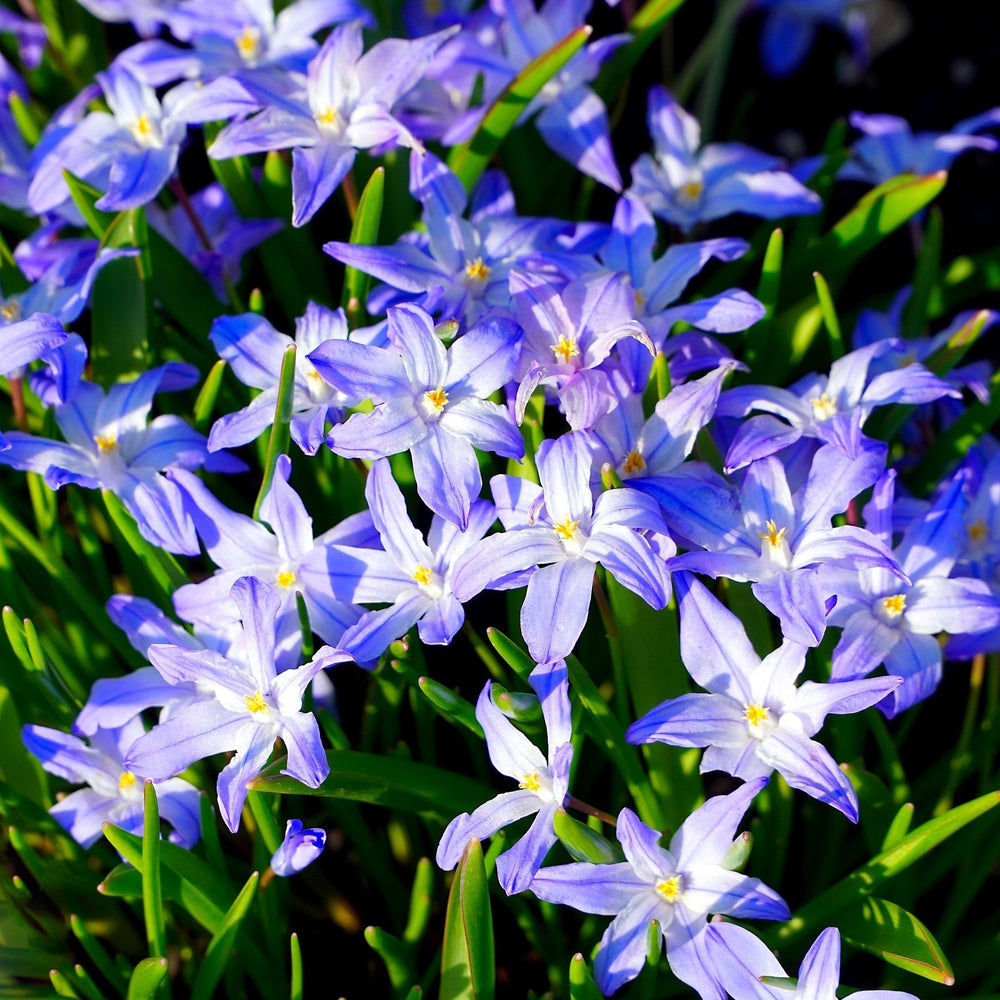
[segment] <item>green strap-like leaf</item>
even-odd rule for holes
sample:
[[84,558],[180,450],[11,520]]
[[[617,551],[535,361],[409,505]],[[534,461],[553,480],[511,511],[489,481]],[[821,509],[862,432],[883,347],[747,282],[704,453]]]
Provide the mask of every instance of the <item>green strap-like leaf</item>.
[[168,970],[168,963],[166,958],[148,958],[141,961],[135,968],[129,983],[127,994],[127,1000],[153,1000],[161,984],[165,981]]
[[990,792],[928,821],[876,856],[806,905],[772,935],[772,939],[784,945],[819,928],[837,923],[839,913],[846,907],[854,906],[859,899],[871,895],[884,880],[900,873],[968,824],[1000,804],[1000,792]]
[[[374,245],[377,241],[382,214],[385,182],[385,167],[378,167],[372,174],[361,195],[348,242],[354,245]],[[365,306],[371,281],[371,275],[348,265],[345,269],[342,305],[352,328],[363,324],[367,315]]]
[[585,25],[570,33],[527,65],[497,98],[486,114],[470,141],[453,147],[448,159],[448,165],[462,182],[467,191],[471,191],[506,136],[514,126],[520,114],[546,83],[554,77],[589,39],[593,29]]
[[932,934],[918,918],[893,902],[870,895],[838,913],[837,924],[844,939],[855,946],[880,956],[889,963],[928,979],[947,985],[954,984],[954,976],[949,962]]
[[157,798],[154,783],[148,779],[144,786],[144,813],[142,842],[144,863],[142,871],[143,908],[150,957],[166,957],[166,938],[164,922],[160,857],[160,824]]
[[487,879],[480,842],[474,837],[467,846],[457,869],[449,896],[442,949],[440,1000],[492,1000],[494,995],[495,973],[493,930]]
[[210,1000],[225,971],[234,943],[256,893],[260,877],[258,872],[253,872],[224,916],[205,953],[192,986],[191,1000]]
[[293,410],[296,346],[292,344],[285,349],[280,369],[278,391],[274,421],[271,429],[261,486],[254,506],[253,515],[256,520],[259,516],[260,507],[272,484],[278,457],[288,452],[290,437],[289,427]]
[[620,849],[587,825],[580,822],[560,808],[555,812],[553,827],[558,838],[574,860],[602,864],[616,863],[625,859]]
[[[401,758],[348,750],[333,750],[326,752],[331,775],[311,794],[371,803],[433,817],[447,823],[457,813],[470,811],[493,795],[493,790],[484,784],[438,767]],[[279,773],[286,765],[283,759],[271,764],[250,786],[255,791],[283,794],[302,794],[305,790],[301,783]]]

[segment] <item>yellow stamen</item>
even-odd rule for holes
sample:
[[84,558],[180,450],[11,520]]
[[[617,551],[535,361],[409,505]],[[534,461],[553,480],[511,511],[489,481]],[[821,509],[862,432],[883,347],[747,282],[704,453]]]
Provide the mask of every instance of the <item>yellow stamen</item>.
[[779,530],[774,520],[768,520],[766,523],[767,532],[760,532],[760,537],[768,542],[772,547],[777,547],[784,539],[787,533],[787,528],[783,527]]
[[335,108],[328,107],[314,115],[314,119],[319,126],[335,126],[340,118],[339,113]]
[[541,783],[537,771],[528,774],[524,774],[521,781],[519,783],[519,787],[537,793],[541,787]]
[[152,127],[147,114],[140,114],[137,118],[133,126],[133,130],[139,137],[146,137],[152,134]]
[[837,411],[836,405],[827,392],[824,392],[818,396],[810,398],[810,402],[814,411],[814,416],[818,419],[827,419],[835,415]]
[[902,614],[906,606],[906,599],[904,594],[898,594],[882,599],[882,608],[885,614],[891,618],[897,618]]
[[234,41],[235,46],[240,54],[245,59],[251,59],[260,54],[260,29],[249,25],[244,27],[242,31]]
[[690,181],[682,185],[680,191],[683,198],[690,201],[697,199],[703,191],[704,185],[701,181]]
[[967,531],[969,539],[972,543],[979,544],[985,540],[988,534],[988,529],[984,520],[981,518],[975,522],[967,526]]
[[281,587],[286,589],[292,586],[296,581],[295,573],[291,571],[280,571],[276,577],[276,583]]
[[244,696],[247,709],[251,714],[259,714],[265,712],[268,707],[264,699],[262,692],[259,688],[252,696]]
[[431,583],[433,576],[433,572],[429,567],[422,565],[418,565],[413,573],[412,578],[420,585],[425,586]]
[[95,435],[93,439],[100,452],[105,453],[117,450],[118,444],[116,436],[112,435]]
[[483,261],[481,257],[477,257],[466,264],[466,279],[482,282],[486,281],[489,277],[490,273],[490,269]]
[[564,335],[560,335],[558,342],[552,349],[557,359],[568,364],[571,358],[579,356],[580,352],[579,348],[575,339],[568,338]]
[[637,289],[634,292],[634,300],[636,308],[640,309],[644,306],[646,299],[641,290]]
[[656,892],[666,901],[673,904],[681,896],[681,879],[679,875],[673,875],[668,878],[657,883],[655,887]]
[[751,703],[745,706],[744,713],[744,717],[751,726],[757,726],[768,719],[769,715],[768,709],[764,706],[758,703]]
[[445,406],[448,400],[448,393],[444,390],[442,386],[438,386],[436,389],[427,391],[425,397],[431,405],[436,413],[440,413]]
[[21,316],[22,309],[20,302],[16,300],[13,300],[0,307],[0,313],[7,321],[12,322],[16,320]]
[[554,526],[554,530],[558,537],[563,541],[572,541],[578,529],[578,522],[567,517],[562,521],[558,523]]
[[118,784],[120,790],[124,791],[136,785],[137,779],[135,775],[127,771],[123,771],[120,776]]
[[625,474],[630,475],[645,469],[646,464],[642,456],[637,450],[633,449],[628,454],[623,465],[622,470]]

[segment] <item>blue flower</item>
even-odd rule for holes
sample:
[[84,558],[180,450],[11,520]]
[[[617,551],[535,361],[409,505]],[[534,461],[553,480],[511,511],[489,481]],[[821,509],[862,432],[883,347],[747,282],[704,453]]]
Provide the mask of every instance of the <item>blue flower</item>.
[[723,865],[747,807],[767,781],[760,779],[748,782],[729,795],[713,797],[688,817],[673,836],[667,849],[660,846],[660,833],[645,826],[629,808],[623,809],[618,817],[617,835],[627,860],[616,864],[577,863],[540,869],[528,887],[541,899],[570,906],[583,912],[616,916],[602,937],[594,963],[596,983],[607,996],[638,975],[646,961],[649,924],[657,920],[666,946],[668,963],[676,977],[694,988],[704,1000],[725,1000],[725,990],[719,981],[716,963],[709,954],[706,933],[709,912],[740,918],[786,920],[791,914],[781,897],[758,880],[729,870]]
[[354,413],[345,423],[334,426],[326,437],[330,449],[344,457],[372,460],[409,450],[412,458],[418,494],[431,510],[465,529],[474,499],[478,496],[482,482],[476,448],[519,460],[523,455],[523,440],[507,410],[486,398],[512,377],[520,346],[515,323],[504,317],[487,317],[445,349],[427,312],[409,303],[388,310],[389,347],[382,348],[344,340],[329,340],[308,356],[321,376],[343,393],[357,399],[371,398],[377,405],[370,413]]
[[567,673],[564,660],[537,666],[529,678],[539,698],[546,727],[547,759],[492,703],[490,682],[484,688],[476,705],[476,717],[483,728],[491,761],[497,770],[518,782],[519,790],[501,793],[469,814],[461,814],[448,825],[438,846],[436,860],[441,869],[452,870],[459,861],[470,838],[483,839],[521,818],[536,813],[528,832],[497,858],[497,871],[500,884],[509,895],[526,889],[557,838],[553,826],[553,819],[568,797],[569,770],[573,755]]
[[591,458],[585,435],[577,432],[541,444],[536,459],[542,488],[516,477],[496,476],[491,484],[506,532],[489,536],[472,547],[455,567],[452,586],[456,596],[463,603],[485,588],[505,589],[527,583],[527,591],[521,611],[521,630],[533,658],[539,664],[563,658],[571,652],[586,623],[596,566],[599,562],[624,586],[636,593],[655,609],[664,607],[669,597],[669,579],[663,559],[640,532],[666,532],[657,503],[634,489],[624,488],[602,493],[595,504],[590,485]]
[[216,159],[275,149],[293,148],[292,191],[294,227],[304,225],[331,195],[354,163],[356,150],[388,145],[419,147],[420,143],[392,113],[393,104],[419,81],[440,45],[455,32],[451,29],[413,41],[385,39],[363,55],[362,24],[357,19],[335,29],[309,64],[304,90],[293,93],[249,120],[232,123],[221,132],[208,151]]
[[777,769],[791,786],[835,807],[855,823],[858,817],[858,800],[849,780],[822,745],[812,740],[828,713],[852,714],[876,703],[900,685],[900,678],[888,677],[823,684],[808,681],[796,688],[795,682],[804,667],[807,647],[788,640],[762,660],[755,652],[740,621],[695,580],[678,573],[674,585],[679,598],[681,657],[691,676],[710,693],[685,694],[657,705],[629,727],[625,737],[632,743],[662,742],[673,746],[708,747],[702,759],[700,771],[721,770],[745,780],[766,777]]
[[326,831],[321,828],[304,828],[301,820],[291,819],[286,822],[286,830],[282,842],[272,856],[270,866],[276,876],[287,877],[298,873],[314,862],[321,855],[326,843]]
[[683,110],[663,87],[650,89],[648,119],[656,155],[642,154],[633,166],[631,193],[643,201],[655,215],[688,231],[696,224],[740,212],[770,219],[819,212],[822,200],[788,173],[778,169],[781,160],[739,144],[712,144],[701,148],[701,131],[697,120]]
[[321,670],[346,658],[324,646],[309,663],[278,674],[275,665],[275,630],[280,603],[274,588],[252,577],[243,577],[233,585],[232,594],[242,616],[246,663],[239,663],[209,649],[194,650],[174,645],[150,645],[148,655],[158,671],[169,683],[202,682],[211,687],[212,695],[194,701],[153,728],[133,745],[125,760],[126,768],[160,779],[177,774],[196,761],[216,753],[235,751],[235,756],[219,775],[217,786],[220,811],[228,829],[236,833],[249,782],[258,775],[270,757],[276,739],[281,738],[288,754],[284,773],[316,789],[330,772],[314,715],[301,711],[305,688]]
[[840,933],[836,927],[829,927],[820,933],[800,965],[797,982],[771,985],[767,980],[773,978],[787,980],[787,974],[770,950],[751,932],[735,924],[720,921],[708,927],[709,954],[715,963],[720,981],[731,995],[737,997],[753,996],[759,1000],[835,1000],[837,996],[850,1000],[917,1000],[915,996],[905,992],[884,990],[847,993],[840,990]]
[[172,825],[171,840],[185,847],[191,848],[200,838],[200,791],[188,782],[172,775],[157,777],[125,763],[123,759],[144,731],[141,720],[137,717],[120,728],[95,730],[91,735],[89,747],[82,739],[46,727],[30,725],[23,728],[22,735],[25,745],[47,771],[73,783],[86,783],[88,787],[71,793],[55,804],[50,811],[60,824],[85,848],[99,840],[104,822],[110,822],[132,833],[142,834],[144,818],[143,786],[146,779],[153,776],[161,816]]

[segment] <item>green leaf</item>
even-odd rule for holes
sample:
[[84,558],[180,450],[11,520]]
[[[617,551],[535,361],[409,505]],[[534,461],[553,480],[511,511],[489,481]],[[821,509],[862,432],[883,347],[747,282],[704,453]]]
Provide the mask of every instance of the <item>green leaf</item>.
[[129,552],[135,555],[147,571],[157,591],[154,598],[159,605],[167,609],[172,609],[171,595],[177,588],[189,582],[187,575],[173,556],[154,545],[142,536],[133,516],[128,512],[118,497],[108,489],[101,491],[105,507],[112,523],[119,533]]
[[918,495],[927,495],[941,480],[952,465],[967,455],[969,451],[1000,418],[1000,370],[991,377],[989,385],[989,402],[975,401],[941,434],[927,451],[915,469],[903,476],[907,484]]
[[495,975],[493,931],[487,879],[480,842],[474,837],[467,846],[457,869],[448,900],[442,949],[440,1000],[492,1000],[494,995]]
[[490,627],[487,631],[487,638],[496,651],[507,664],[523,679],[527,680],[536,665],[531,656],[516,643],[496,628]]
[[[128,864],[124,863],[117,866],[106,875],[98,887],[98,891],[105,895],[116,897],[140,899],[143,893],[142,882],[142,873]],[[163,898],[170,898],[167,893],[163,893]]]
[[889,180],[870,191],[823,237],[806,252],[805,259],[797,268],[806,274],[821,270],[832,289],[838,289],[857,262],[886,237],[921,211],[941,192],[947,180],[947,172],[940,171],[924,176],[903,175]]
[[188,336],[193,345],[199,345],[207,351],[206,338],[213,320],[224,312],[225,306],[219,301],[204,275],[175,247],[153,228],[148,231],[148,244],[152,268],[151,287],[155,297]]
[[950,964],[934,937],[922,922],[906,910],[893,902],[870,895],[838,913],[837,924],[844,939],[856,947],[880,956],[889,963],[927,979],[951,986],[955,980]]
[[67,170],[63,170],[63,175],[73,201],[93,235],[103,241],[106,232],[114,218],[116,214],[96,209],[95,204],[103,194],[87,182],[76,177]]
[[[330,774],[323,784],[308,794],[372,803],[432,817],[446,823],[458,813],[472,810],[493,795],[493,790],[484,784],[438,767],[401,758],[348,750],[332,750],[327,752]],[[283,759],[270,764],[249,786],[254,791],[282,794],[302,794],[307,791],[301,783],[279,773],[286,765]]]
[[572,817],[563,809],[558,809],[554,816],[554,830],[560,841],[574,860],[602,864],[616,863],[624,860],[624,855],[618,846],[613,844],[596,831]]
[[904,803],[893,818],[887,830],[881,846],[882,851],[887,851],[898,844],[908,832],[913,818],[914,807],[912,803]]
[[206,950],[193,984],[191,994],[192,1000],[211,1000],[215,990],[224,973],[241,926],[255,896],[260,879],[259,872],[253,872],[222,919]]
[[[354,245],[374,245],[377,241],[383,206],[385,175],[385,167],[378,167],[372,174],[361,195],[348,242]],[[371,282],[371,275],[348,265],[345,269],[342,306],[352,327],[362,325],[367,315],[365,306]]]
[[290,958],[291,962],[290,989],[290,1000],[303,1000],[303,970],[301,950],[297,934],[293,932],[290,936]]
[[768,341],[773,330],[775,313],[781,284],[784,250],[784,236],[782,228],[777,228],[772,231],[765,250],[760,278],[757,287],[756,296],[765,309],[765,315],[755,324],[748,329],[744,336],[746,361],[751,370],[767,349]]
[[666,826],[660,801],[653,791],[640,763],[637,748],[625,742],[623,726],[612,712],[592,679],[575,657],[566,657],[570,686],[590,716],[596,740],[622,776],[636,804],[638,813],[646,824],[660,830]]
[[453,720],[478,737],[482,738],[484,734],[481,726],[476,718],[474,707],[466,700],[442,684],[427,676],[421,676],[418,681],[419,690],[442,716]]
[[150,287],[151,267],[149,262],[147,228],[143,209],[134,209],[120,215],[109,227],[102,240],[102,245],[139,247],[141,252],[137,256],[117,258],[104,265],[95,279],[91,295],[91,341],[90,356],[95,380],[106,388],[119,380],[137,377],[150,367],[150,326],[152,295]]
[[588,40],[593,30],[585,25],[570,33],[527,65],[495,100],[470,141],[453,147],[448,158],[448,166],[462,182],[467,191],[471,191],[506,136],[514,126],[521,113],[547,82],[553,78]]
[[213,413],[227,365],[225,359],[220,359],[213,364],[199,392],[193,410],[194,425],[197,430],[205,432],[211,422]]
[[253,515],[254,519],[258,519],[261,505],[272,484],[279,455],[288,453],[290,437],[289,428],[294,404],[296,345],[291,343],[284,351],[280,371],[274,421],[271,429],[261,486],[254,506]]
[[142,844],[143,855],[142,884],[143,911],[145,920],[147,941],[151,957],[166,957],[166,940],[162,899],[160,855],[161,840],[159,814],[155,785],[151,779],[144,783],[144,810]]
[[834,361],[843,357],[845,352],[843,338],[839,321],[828,283],[821,273],[814,271],[813,276],[822,316],[828,335],[832,357]]
[[367,943],[381,958],[385,966],[395,997],[401,998],[405,997],[417,976],[412,948],[395,936],[375,926],[370,926],[364,929],[364,936]]
[[596,984],[589,968],[583,955],[578,953],[571,958],[569,973],[569,990],[570,1000],[603,1000],[603,996]]
[[939,276],[943,236],[943,216],[940,207],[936,206],[929,212],[927,225],[924,229],[922,243],[916,264],[912,284],[912,292],[903,310],[902,325],[904,337],[912,338],[920,336],[926,320],[930,298],[939,280]]
[[784,945],[814,930],[837,922],[837,916],[843,908],[853,906],[859,898],[871,895],[883,881],[900,873],[973,821],[991,810],[1000,803],[1000,792],[990,792],[926,822],[900,840],[893,846],[880,853],[803,907],[770,937]]
[[87,955],[102,975],[117,991],[119,995],[124,996],[127,989],[127,981],[122,972],[111,959],[106,950],[90,931],[83,920],[74,913],[70,918],[70,926],[74,935],[80,943]]
[[[213,934],[218,930],[235,894],[234,888],[228,879],[218,873],[194,854],[168,841],[160,843],[162,892],[165,897],[175,900],[197,921]],[[116,850],[141,873],[144,867],[142,839],[109,823],[104,825],[104,834]]]
[[127,994],[127,1000],[153,1000],[161,984],[165,981],[168,970],[168,963],[166,958],[150,958],[140,961],[134,970],[129,983]]

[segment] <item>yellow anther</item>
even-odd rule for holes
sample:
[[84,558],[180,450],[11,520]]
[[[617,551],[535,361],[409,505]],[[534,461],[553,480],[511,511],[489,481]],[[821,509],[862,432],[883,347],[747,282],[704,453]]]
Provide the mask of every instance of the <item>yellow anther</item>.
[[659,896],[669,903],[674,903],[681,896],[681,877],[678,875],[673,875],[659,882],[655,886],[655,890]]
[[558,342],[552,348],[557,359],[568,364],[571,358],[579,356],[580,352],[579,348],[575,339],[560,335]]
[[769,718],[769,713],[767,708],[759,703],[750,703],[744,707],[744,717],[750,726],[758,726]]
[[888,618],[897,618],[904,612],[906,605],[906,599],[904,594],[897,594],[892,596],[884,598],[881,603],[883,611]]
[[680,191],[683,199],[690,201],[696,200],[701,194],[704,188],[704,184],[700,181],[692,180],[682,185]]
[[778,529],[775,521],[769,519],[766,523],[767,532],[760,532],[760,537],[768,542],[773,548],[779,546],[784,539],[787,533],[787,528],[783,527]]
[[837,411],[836,405],[827,392],[823,393],[810,399],[811,406],[813,407],[814,415],[817,419],[827,419],[835,415]]
[[115,435],[94,435],[93,439],[100,452],[105,453],[113,451],[117,449],[118,445],[117,439]]
[[429,567],[422,565],[418,565],[411,577],[419,584],[423,586],[429,585],[433,578],[433,572]]
[[140,137],[149,137],[152,133],[152,127],[149,118],[146,114],[140,114],[135,121],[132,127],[135,134]]
[[292,586],[296,581],[295,573],[291,571],[280,571],[276,576],[276,582],[278,586],[286,589]]
[[15,299],[0,306],[0,315],[10,323],[20,318],[22,310],[21,303]]
[[247,709],[251,714],[259,714],[265,712],[268,707],[266,702],[260,689],[257,689],[252,696],[244,696]]
[[634,302],[637,309],[641,309],[645,305],[646,299],[641,290],[637,289],[634,292]]
[[977,544],[981,544],[987,538],[988,530],[984,520],[981,518],[966,527],[970,542]]
[[434,412],[440,413],[445,406],[448,400],[448,393],[444,390],[442,386],[438,386],[436,389],[427,391],[424,396],[433,408]]
[[490,273],[490,269],[483,261],[481,257],[477,257],[466,264],[465,272],[467,279],[481,282],[485,282],[489,277]]
[[314,115],[314,119],[319,127],[334,127],[338,124],[340,117],[339,113],[335,108],[327,107]]
[[646,464],[642,456],[637,450],[633,449],[628,454],[622,467],[622,471],[629,476],[645,469]]
[[248,25],[246,25],[234,41],[235,46],[242,57],[247,60],[253,59],[259,55],[261,50],[261,34],[259,28]]
[[558,537],[563,541],[572,541],[578,529],[578,522],[567,517],[562,521],[558,523],[554,526],[554,530]]
[[537,793],[541,788],[541,782],[537,771],[528,774],[524,774],[521,781],[519,783],[519,787]]
[[119,789],[124,791],[136,785],[137,779],[135,775],[127,771],[123,771],[120,776],[118,783]]

